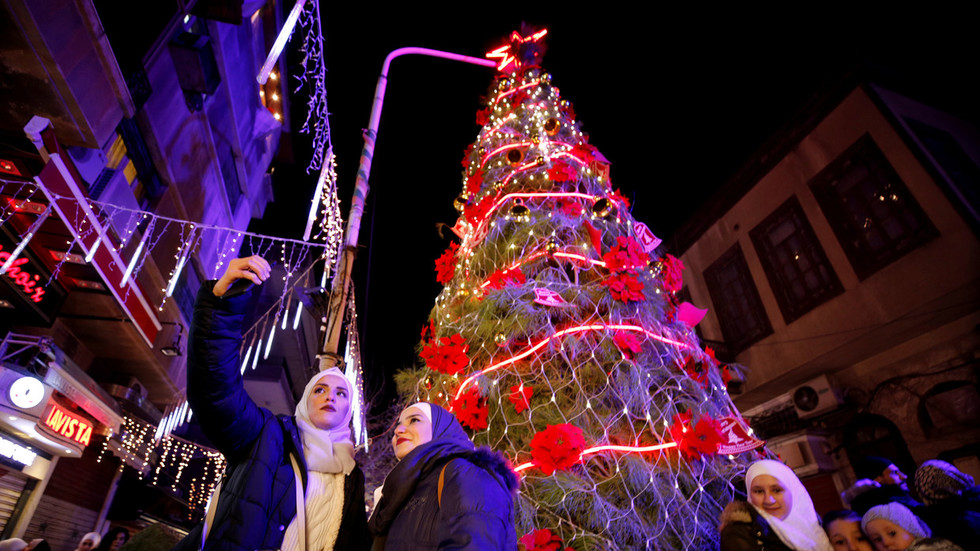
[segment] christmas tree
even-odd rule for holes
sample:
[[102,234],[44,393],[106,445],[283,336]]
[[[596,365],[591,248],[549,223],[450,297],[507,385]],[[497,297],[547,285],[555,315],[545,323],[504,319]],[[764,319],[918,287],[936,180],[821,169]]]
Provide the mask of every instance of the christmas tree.
[[426,366],[400,373],[398,383],[405,396],[446,405],[471,432],[474,441],[505,453],[521,476],[517,525],[525,549],[716,549],[719,513],[735,494],[735,482],[759,452],[743,453],[759,446],[727,395],[726,384],[737,368],[717,363],[712,352],[701,347],[692,327],[705,312],[675,298],[682,285],[680,260],[658,253],[659,238],[630,215],[628,201],[610,183],[609,164],[581,132],[573,110],[540,65],[545,31],[513,33],[508,44],[487,55],[500,61],[498,73],[476,122],[483,127],[463,158],[463,190],[455,202],[461,215],[453,229],[458,238],[436,262],[437,280],[445,286],[421,335],[420,354]]

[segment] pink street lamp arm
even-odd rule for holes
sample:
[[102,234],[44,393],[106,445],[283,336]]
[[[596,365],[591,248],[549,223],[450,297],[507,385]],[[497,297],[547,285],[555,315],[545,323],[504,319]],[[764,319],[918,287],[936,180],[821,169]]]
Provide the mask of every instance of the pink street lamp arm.
[[345,307],[348,299],[350,275],[358,241],[360,225],[366,198],[369,191],[369,178],[374,149],[378,131],[390,65],[395,58],[405,55],[414,54],[436,57],[493,68],[496,68],[496,61],[425,48],[410,47],[397,49],[389,53],[384,62],[377,84],[368,127],[363,132],[364,144],[356,177],[356,182],[345,232],[345,239],[333,280],[326,323],[326,330],[322,352],[319,357],[321,370],[339,364],[341,357],[338,353],[339,342]]

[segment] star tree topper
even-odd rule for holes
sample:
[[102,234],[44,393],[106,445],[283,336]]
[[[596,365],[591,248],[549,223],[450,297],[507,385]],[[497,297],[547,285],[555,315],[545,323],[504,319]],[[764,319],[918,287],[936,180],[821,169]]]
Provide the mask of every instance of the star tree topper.
[[486,54],[487,59],[500,59],[497,68],[499,72],[513,73],[526,66],[539,64],[545,48],[541,39],[548,33],[546,28],[523,37],[521,33],[530,33],[531,29],[522,25],[521,32],[513,31],[510,37],[510,42]]

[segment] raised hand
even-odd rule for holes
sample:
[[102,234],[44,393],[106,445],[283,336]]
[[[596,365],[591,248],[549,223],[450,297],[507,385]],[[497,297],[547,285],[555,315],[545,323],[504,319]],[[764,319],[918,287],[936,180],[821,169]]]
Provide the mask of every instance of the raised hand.
[[230,261],[226,270],[219,280],[214,284],[213,292],[215,296],[223,296],[235,281],[242,279],[246,279],[257,285],[260,285],[271,276],[271,268],[269,263],[257,254],[249,257],[237,258]]

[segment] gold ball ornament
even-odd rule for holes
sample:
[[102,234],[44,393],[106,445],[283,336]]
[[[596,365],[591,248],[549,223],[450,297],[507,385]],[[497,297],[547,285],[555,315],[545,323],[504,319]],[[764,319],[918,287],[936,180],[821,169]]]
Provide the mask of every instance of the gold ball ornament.
[[554,253],[558,251],[559,247],[557,241],[553,237],[548,240],[546,246],[546,250],[549,255],[553,255]]
[[518,218],[520,218],[528,216],[530,212],[529,208],[521,202],[518,202],[511,207],[510,212],[511,216]]
[[552,81],[552,75],[549,73],[544,73],[541,77],[541,81],[542,83],[550,85]]
[[507,338],[505,334],[501,333],[497,333],[494,338],[495,343],[499,346],[504,346],[507,342]]
[[613,209],[613,203],[606,198],[601,198],[593,204],[592,211],[594,215],[601,218],[605,218],[610,215]]
[[459,212],[463,212],[464,208],[469,204],[469,197],[465,194],[461,194],[454,199],[454,208]]
[[544,129],[546,133],[550,136],[555,136],[559,132],[560,128],[560,122],[555,118],[549,118],[544,125]]
[[524,152],[519,149],[511,149],[507,154],[507,158],[508,162],[512,165],[519,165],[524,158]]

